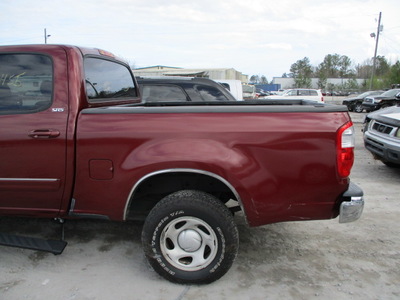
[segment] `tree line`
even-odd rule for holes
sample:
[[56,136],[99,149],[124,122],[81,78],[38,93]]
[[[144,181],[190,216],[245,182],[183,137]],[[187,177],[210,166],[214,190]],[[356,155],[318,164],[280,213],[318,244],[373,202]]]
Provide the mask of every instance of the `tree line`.
[[[400,60],[392,64],[383,56],[377,56],[375,63],[375,71],[372,79],[373,65],[373,59],[367,60],[361,64],[354,64],[348,56],[336,54],[328,54],[318,66],[311,65],[309,57],[305,57],[292,64],[290,68],[290,73],[284,73],[281,77],[288,78],[293,78],[295,83],[293,87],[302,88],[311,88],[311,78],[318,78],[318,88],[324,90],[334,90],[338,89],[347,90],[388,89],[394,84],[400,84]],[[268,84],[268,79],[264,76],[254,75],[250,77],[250,83],[261,84]],[[326,81],[329,78],[339,78],[346,79],[341,86],[334,86]],[[360,86],[356,79],[365,79]]]

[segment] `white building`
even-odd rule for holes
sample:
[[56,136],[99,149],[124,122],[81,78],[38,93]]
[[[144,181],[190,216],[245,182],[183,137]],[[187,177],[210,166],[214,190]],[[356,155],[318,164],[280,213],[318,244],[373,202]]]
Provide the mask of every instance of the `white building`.
[[199,77],[203,77],[208,78],[214,80],[222,79],[231,80],[240,80],[244,83],[248,83],[248,75],[244,75],[240,72],[232,68],[220,68],[198,69],[188,69],[175,67],[161,66],[156,66],[134,69],[133,71],[136,76],[178,76]]

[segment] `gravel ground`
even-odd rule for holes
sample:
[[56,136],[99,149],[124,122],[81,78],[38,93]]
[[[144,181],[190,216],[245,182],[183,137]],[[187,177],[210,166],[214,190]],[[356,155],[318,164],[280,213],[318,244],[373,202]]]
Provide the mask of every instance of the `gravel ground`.
[[[147,299],[195,300],[206,299],[370,299],[400,299],[400,230],[399,219],[400,169],[392,169],[373,159],[363,146],[361,128],[364,114],[351,114],[357,130],[356,161],[351,177],[354,182],[362,187],[365,194],[366,206],[360,221],[340,225],[337,220],[280,223],[256,228],[248,228],[239,215],[237,219],[240,236],[240,247],[238,257],[230,271],[218,281],[206,286],[173,284],[159,277],[147,264],[141,249],[140,238],[141,225],[131,223],[125,224],[96,221],[68,221],[65,226],[65,237],[69,244],[63,254],[58,256],[41,252],[5,247],[0,247],[0,300],[43,299],[61,300],[82,299]],[[0,222],[0,231],[11,231],[34,235],[46,232],[49,237],[58,238],[60,226],[45,220],[5,219]]]

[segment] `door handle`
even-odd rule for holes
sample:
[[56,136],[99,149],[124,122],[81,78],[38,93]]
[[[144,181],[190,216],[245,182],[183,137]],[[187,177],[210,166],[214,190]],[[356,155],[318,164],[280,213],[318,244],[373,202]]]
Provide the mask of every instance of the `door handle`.
[[36,130],[32,130],[29,134],[29,137],[36,138],[34,139],[41,138],[55,138],[59,136],[60,135],[60,131],[53,129],[40,129]]

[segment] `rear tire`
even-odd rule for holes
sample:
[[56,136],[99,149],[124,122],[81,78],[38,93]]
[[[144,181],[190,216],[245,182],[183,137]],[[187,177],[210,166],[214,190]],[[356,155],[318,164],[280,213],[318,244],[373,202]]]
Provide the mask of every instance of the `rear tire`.
[[228,208],[216,198],[204,192],[188,190],[184,190],[169,195],[163,199],[152,209],[145,222],[142,233],[142,242],[145,254],[150,264],[157,273],[170,281],[178,283],[210,283],[222,277],[230,268],[238,252],[238,231],[232,215]]

